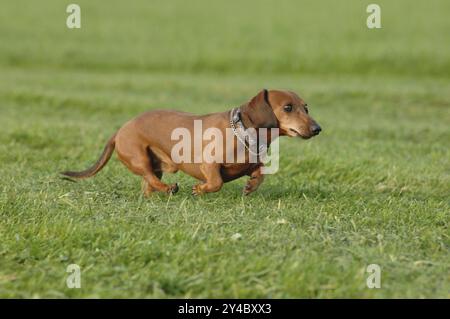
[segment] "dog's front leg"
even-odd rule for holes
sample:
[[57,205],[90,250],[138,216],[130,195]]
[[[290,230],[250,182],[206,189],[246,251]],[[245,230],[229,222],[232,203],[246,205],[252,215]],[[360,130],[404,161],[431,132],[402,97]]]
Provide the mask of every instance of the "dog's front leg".
[[264,175],[262,174],[261,169],[264,165],[260,165],[250,174],[250,178],[247,182],[243,190],[243,195],[247,195],[257,190],[259,186],[263,181],[264,179]]
[[192,192],[193,195],[199,195],[210,192],[216,192],[220,190],[223,184],[223,181],[220,172],[220,165],[216,163],[211,164],[201,164],[200,169],[205,178],[205,182],[194,186],[193,185]]

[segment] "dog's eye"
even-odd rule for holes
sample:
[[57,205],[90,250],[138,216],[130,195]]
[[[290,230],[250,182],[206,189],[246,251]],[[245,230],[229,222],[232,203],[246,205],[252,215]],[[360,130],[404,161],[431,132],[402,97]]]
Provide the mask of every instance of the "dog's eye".
[[310,113],[309,112],[309,110],[306,104],[304,107],[306,114]]
[[292,105],[287,105],[285,106],[284,107],[284,111],[289,112],[293,111],[292,110]]

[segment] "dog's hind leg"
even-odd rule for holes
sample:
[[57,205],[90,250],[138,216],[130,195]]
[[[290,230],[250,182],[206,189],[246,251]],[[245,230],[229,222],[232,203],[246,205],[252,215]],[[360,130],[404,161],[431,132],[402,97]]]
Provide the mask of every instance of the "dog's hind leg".
[[[148,181],[144,178],[142,180],[142,190],[145,195],[145,196],[149,196],[149,195],[157,190],[150,185]],[[162,171],[154,171],[154,173],[159,180],[161,180],[162,176]]]
[[159,170],[154,171],[150,154],[147,149],[139,145],[127,144],[123,145],[118,145],[116,150],[119,158],[134,174],[142,176],[144,180],[143,191],[146,196],[150,195],[154,191],[159,191],[173,194],[178,191],[178,184],[167,185],[160,180],[163,173]]

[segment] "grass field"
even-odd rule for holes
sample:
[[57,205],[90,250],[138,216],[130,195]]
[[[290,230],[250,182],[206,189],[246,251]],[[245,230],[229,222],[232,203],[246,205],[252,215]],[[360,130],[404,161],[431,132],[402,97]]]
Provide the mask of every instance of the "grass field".
[[[365,27],[367,1],[249,1],[109,1],[76,1],[82,9],[82,29],[69,31],[65,25],[67,2],[56,1],[10,1],[0,4],[0,297],[224,297],[315,298],[450,297],[449,211],[450,207],[450,48],[448,40],[450,1],[376,1],[382,8],[382,29],[370,30]],[[245,178],[225,185],[221,192],[194,199],[189,193],[194,180],[180,173],[163,178],[181,184],[180,192],[174,196],[156,195],[149,199],[140,195],[140,181],[114,158],[98,176],[75,184],[59,179],[58,171],[85,168],[96,160],[109,136],[123,123],[143,111],[154,108],[172,108],[197,113],[220,112],[246,100],[263,88],[285,88],[297,91],[308,102],[312,116],[322,125],[324,133],[308,141],[284,138],[281,142],[280,171],[268,177],[257,193],[243,199],[241,192]],[[81,267],[81,289],[66,288],[66,267],[73,262]],[[382,267],[381,289],[367,289],[367,265],[376,263]]]

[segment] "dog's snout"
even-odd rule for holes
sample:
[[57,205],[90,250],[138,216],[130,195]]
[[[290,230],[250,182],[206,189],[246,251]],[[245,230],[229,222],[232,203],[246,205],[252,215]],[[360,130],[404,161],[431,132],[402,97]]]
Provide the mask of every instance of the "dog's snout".
[[321,131],[322,130],[320,126],[318,124],[314,124],[311,128],[311,130],[314,135],[318,135]]

